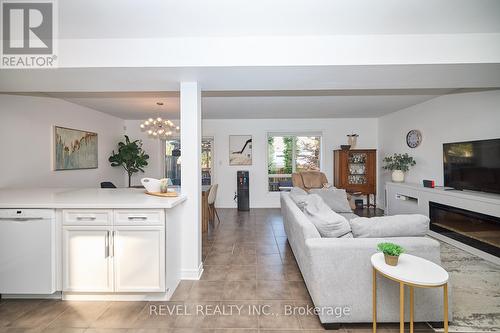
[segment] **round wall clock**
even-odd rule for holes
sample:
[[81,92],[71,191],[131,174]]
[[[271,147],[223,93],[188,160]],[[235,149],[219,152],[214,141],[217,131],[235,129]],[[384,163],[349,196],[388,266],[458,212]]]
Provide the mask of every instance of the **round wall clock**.
[[415,148],[420,145],[420,144],[422,140],[422,135],[420,131],[418,130],[410,130],[407,134],[406,138],[406,142],[409,147],[411,148]]

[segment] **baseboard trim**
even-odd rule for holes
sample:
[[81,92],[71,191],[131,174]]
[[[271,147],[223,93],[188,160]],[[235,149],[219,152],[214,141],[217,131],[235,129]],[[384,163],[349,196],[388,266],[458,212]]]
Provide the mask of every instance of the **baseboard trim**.
[[52,294],[2,294],[1,297],[3,299],[61,299],[62,297],[62,291],[58,291]]
[[183,269],[181,270],[180,279],[183,280],[198,280],[200,279],[202,275],[204,270],[203,267],[203,263],[200,263],[199,267],[196,269]]
[[62,294],[62,300],[67,301],[167,301],[171,298],[171,293],[167,292],[163,293],[143,293],[139,294],[135,293],[94,293],[96,294],[88,293],[72,293],[68,292]]
[[493,263],[500,266],[500,258],[497,257],[485,252],[475,248],[463,243],[456,240],[440,234],[429,229],[428,235],[432,237],[447,243],[456,247],[471,254],[475,255],[485,260]]

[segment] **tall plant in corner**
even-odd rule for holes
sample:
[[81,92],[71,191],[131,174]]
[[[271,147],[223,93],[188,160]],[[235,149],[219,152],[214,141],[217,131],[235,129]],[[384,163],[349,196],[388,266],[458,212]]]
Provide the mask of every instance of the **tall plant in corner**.
[[139,172],[139,171],[144,172],[144,167],[148,165],[147,161],[149,157],[142,148],[142,141],[140,140],[131,141],[127,135],[125,135],[125,142],[118,142],[118,150],[117,154],[113,149],[112,155],[109,157],[109,161],[112,167],[117,167],[122,166],[127,173],[128,177],[128,186],[131,187],[131,178],[133,174]]

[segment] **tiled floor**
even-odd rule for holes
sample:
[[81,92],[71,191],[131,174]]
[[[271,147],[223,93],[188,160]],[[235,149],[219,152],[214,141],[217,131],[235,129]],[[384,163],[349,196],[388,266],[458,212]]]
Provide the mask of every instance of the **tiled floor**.
[[[222,208],[219,212],[222,223],[205,235],[203,241],[204,273],[200,281],[182,281],[170,302],[72,302],[50,301],[0,301],[0,332],[89,333],[119,333],[126,332],[157,333],[161,332],[242,333],[265,332],[277,330],[284,332],[317,332],[323,329],[315,315],[288,314],[291,305],[297,307],[312,304],[291,250],[287,242],[279,209],[253,209],[250,213]],[[336,332],[371,332],[371,324],[358,325],[344,325]],[[399,332],[398,325],[381,324],[378,333]],[[417,325],[417,333],[432,332],[427,325]]]

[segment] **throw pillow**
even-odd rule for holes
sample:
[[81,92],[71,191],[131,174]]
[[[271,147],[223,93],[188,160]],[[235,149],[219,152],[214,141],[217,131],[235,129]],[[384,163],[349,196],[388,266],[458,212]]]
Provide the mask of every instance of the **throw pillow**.
[[314,189],[310,190],[310,193],[319,195],[330,208],[334,211],[338,213],[353,213],[348,200],[346,191],[343,189],[329,188],[327,189]]
[[348,221],[342,216],[331,210],[327,204],[323,201],[321,197],[315,194],[310,194],[308,197],[307,204],[304,209],[304,213],[315,226],[322,237],[328,238],[349,237],[348,235],[351,231]]
[[368,218],[360,217],[350,220],[350,224],[354,237],[359,238],[397,237],[412,237],[425,236],[429,229],[429,218],[423,215],[417,214],[410,214],[406,215],[400,215],[377,217]]
[[299,187],[293,187],[290,192],[290,197],[301,210],[303,210],[305,205],[306,205],[308,197],[308,193],[306,191]]

